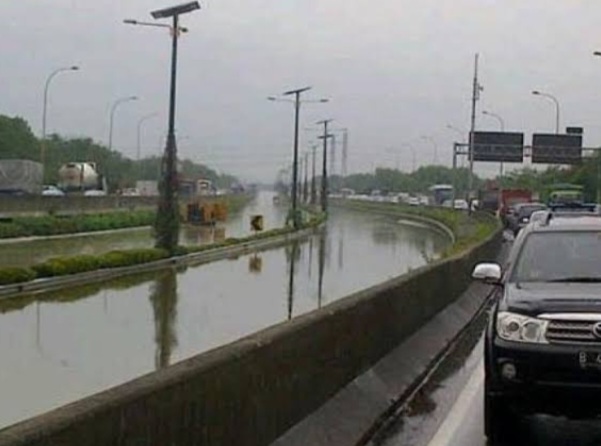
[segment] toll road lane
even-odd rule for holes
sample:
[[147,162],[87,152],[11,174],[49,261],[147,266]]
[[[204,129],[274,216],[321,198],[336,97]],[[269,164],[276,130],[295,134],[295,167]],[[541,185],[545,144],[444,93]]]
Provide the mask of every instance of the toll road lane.
[[[383,446],[494,446],[485,438],[484,429],[483,399],[484,395],[484,370],[481,340],[476,346],[460,370],[469,371],[469,376],[460,377],[460,372],[442,381],[438,381],[428,386],[433,391],[420,396],[421,400],[428,399],[432,407],[426,417],[419,415],[413,408],[424,403],[412,402],[403,418],[398,420],[392,434],[384,441],[376,443]],[[601,420],[568,420],[564,418],[541,415],[523,417],[520,426],[507,426],[517,433],[516,438],[507,443],[496,443],[495,446],[597,446],[601,444]],[[448,397],[454,393],[458,394],[454,402],[449,402]],[[444,416],[437,416],[446,407]],[[457,385],[462,386],[461,390],[454,389]]]

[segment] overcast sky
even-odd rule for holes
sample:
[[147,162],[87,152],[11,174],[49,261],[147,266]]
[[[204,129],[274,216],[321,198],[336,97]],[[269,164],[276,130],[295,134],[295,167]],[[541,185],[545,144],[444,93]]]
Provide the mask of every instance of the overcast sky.
[[[319,119],[334,118],[334,126],[349,128],[349,171],[366,171],[378,166],[412,168],[412,145],[418,165],[434,162],[434,140],[438,148],[438,162],[451,165],[451,144],[460,135],[446,128],[448,124],[468,131],[474,53],[480,53],[480,83],[485,87],[477,107],[503,116],[507,130],[526,131],[526,143],[534,131],[554,131],[555,111],[552,101],[531,95],[533,88],[556,95],[561,104],[561,125],[584,125],[586,146],[601,145],[601,60],[591,54],[601,47],[599,28],[601,2],[590,0],[204,0],[201,9],[182,18],[189,31],[180,41],[177,122],[180,155],[249,179],[273,180],[278,169],[292,160],[293,104],[266,101],[266,97],[297,87],[312,86],[305,99],[330,98],[329,104],[304,104],[301,129],[312,127]],[[149,11],[176,3],[163,0],[1,0],[0,13],[4,24],[0,44],[0,113],[25,117],[40,135],[44,83],[49,73],[60,66],[78,64],[82,70],[58,75],[51,84],[47,133],[91,137],[107,144],[110,106],[119,97],[138,95],[140,100],[120,105],[116,113],[113,147],[131,158],[136,157],[136,126],[141,116],[159,111],[160,115],[145,122],[142,133],[143,155],[162,150],[168,98],[170,42],[166,29],[123,25],[125,17],[151,21]],[[498,129],[495,119],[478,114],[477,129]],[[316,132],[301,131],[301,148],[307,150]],[[477,164],[480,173],[497,171],[497,166]]]

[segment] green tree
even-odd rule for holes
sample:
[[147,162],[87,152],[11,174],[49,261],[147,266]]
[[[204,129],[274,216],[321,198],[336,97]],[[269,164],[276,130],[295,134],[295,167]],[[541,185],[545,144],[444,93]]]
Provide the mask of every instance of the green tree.
[[11,117],[0,115],[0,153],[3,159],[23,159],[39,161],[40,157],[40,146],[28,123],[24,119],[17,117]]

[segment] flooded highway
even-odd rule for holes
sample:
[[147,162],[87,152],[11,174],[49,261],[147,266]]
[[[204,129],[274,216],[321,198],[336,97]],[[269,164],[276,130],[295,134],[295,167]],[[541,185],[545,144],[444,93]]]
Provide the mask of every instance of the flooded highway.
[[[154,243],[151,227],[145,227],[81,235],[63,236],[32,240],[0,240],[0,266],[26,266],[42,262],[52,257],[85,254],[93,254],[118,249],[145,248],[152,247]],[[260,193],[248,204],[242,209],[230,216],[227,222],[219,223],[215,228],[195,226],[182,226],[180,237],[180,244],[185,245],[204,244],[230,237],[238,237],[250,235],[250,216],[259,213],[264,215],[266,229],[273,229],[284,225],[286,213],[284,208],[272,206],[271,201],[272,197],[271,193]]]
[[[288,246],[259,253],[178,270],[169,270],[32,297],[26,297],[0,303],[0,392],[7,403],[0,405],[0,426],[6,426],[176,362],[294,317],[424,264],[449,244],[448,236],[418,224],[405,224],[383,217],[334,209],[326,228]],[[268,227],[281,225],[273,222],[283,217],[285,209],[272,207],[270,194],[261,194],[256,207],[248,207],[246,215],[256,212],[266,215]]]

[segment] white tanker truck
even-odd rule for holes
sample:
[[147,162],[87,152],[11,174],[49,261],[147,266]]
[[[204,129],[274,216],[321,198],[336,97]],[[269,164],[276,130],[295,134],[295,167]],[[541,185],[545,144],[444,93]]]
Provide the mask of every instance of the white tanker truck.
[[106,191],[106,183],[105,179],[98,171],[95,163],[91,162],[71,162],[61,166],[58,173],[58,182],[57,186],[64,191],[68,192]]

